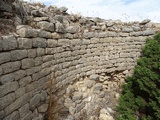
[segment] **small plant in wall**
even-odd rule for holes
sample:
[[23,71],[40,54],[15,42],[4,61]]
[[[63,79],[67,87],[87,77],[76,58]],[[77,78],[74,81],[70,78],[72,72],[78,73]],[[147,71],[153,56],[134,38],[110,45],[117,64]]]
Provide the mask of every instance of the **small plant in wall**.
[[137,61],[137,65],[135,68],[133,76],[126,79],[126,83],[122,87],[122,94],[119,100],[119,105],[117,108],[117,120],[160,120],[160,33],[159,33],[152,38],[154,39],[148,38],[145,46],[142,50],[143,56]]

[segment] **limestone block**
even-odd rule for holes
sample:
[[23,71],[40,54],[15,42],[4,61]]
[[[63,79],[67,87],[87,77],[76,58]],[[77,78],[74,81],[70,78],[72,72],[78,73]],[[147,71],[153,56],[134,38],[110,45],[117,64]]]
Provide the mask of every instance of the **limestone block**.
[[114,32],[109,32],[108,30],[107,35],[109,37],[117,37],[118,35],[118,33]]
[[0,77],[3,73],[3,70],[1,66],[0,67]]
[[37,30],[32,28],[29,26],[23,25],[19,25],[18,27],[17,25],[16,31],[17,29],[17,34],[21,35],[20,36],[20,37],[24,37],[28,38],[33,37],[37,37],[38,33],[38,31]]
[[74,34],[69,33],[65,33],[67,34],[64,34],[64,38],[74,39],[72,38],[74,38]]
[[21,117],[21,120],[32,120],[32,119],[34,116],[34,114],[30,111],[26,114],[25,115],[22,119]]
[[0,77],[0,83],[3,84],[7,84],[5,83],[10,82],[14,81],[14,74],[12,73],[8,74],[7,74]]
[[109,20],[111,21],[108,21],[106,25],[108,26],[106,27],[110,27],[114,25],[115,23],[116,22]]
[[139,31],[140,32],[132,32],[131,31],[130,36],[139,36],[143,35],[143,32]]
[[32,39],[33,43],[33,47],[36,48],[40,48],[38,47],[45,48],[46,46],[46,39],[42,38],[34,38]]
[[27,49],[32,48],[32,39],[26,38],[18,38],[18,47],[20,48]]
[[48,104],[43,104],[39,106],[38,109],[39,112],[42,113],[46,112],[48,108]]
[[50,23],[46,21],[42,21],[38,23],[37,26],[44,30],[52,32],[56,31],[55,30],[55,25],[52,23]]
[[28,77],[25,77],[20,80],[19,79],[19,84],[21,87],[25,86],[31,82],[32,81],[31,76],[26,76]]
[[17,62],[9,62],[1,65],[1,66],[3,70],[3,72],[4,74],[12,72],[17,70],[20,69],[21,64],[20,61],[15,61]]
[[43,56],[45,53],[45,49],[43,48],[37,48],[37,56]]
[[10,93],[5,96],[1,98],[0,99],[0,110],[4,109],[5,107],[12,103],[15,99],[16,98],[14,93],[12,93],[14,92]]
[[41,57],[43,58],[43,62],[45,62],[53,60],[54,56],[52,55],[48,55]]
[[[38,83],[39,82],[35,81],[31,83],[26,86],[26,91],[29,92],[35,89],[37,89],[38,85]],[[37,75],[36,78],[38,79]],[[33,78],[32,78],[33,80],[35,79]]]
[[24,105],[18,109],[19,111],[19,113],[21,118],[25,116],[29,111],[29,103],[28,103]]
[[0,111],[0,119],[2,120],[4,116],[4,111],[2,111],[4,110]]
[[25,94],[19,98],[17,99],[11,104],[4,109],[5,113],[5,115],[7,115],[14,111],[15,110],[19,108],[28,102],[31,96],[30,97],[30,93],[26,93],[28,94]]
[[78,32],[79,28],[78,26],[69,26],[66,28],[66,32],[71,33],[73,34]]
[[93,32],[85,32],[83,35],[84,38],[92,38],[96,36],[97,35]]
[[26,69],[29,68],[34,67],[35,62],[33,58],[25,58],[27,59],[23,59],[22,62],[22,69]]
[[24,70],[21,70],[14,72],[14,76],[15,80],[18,80],[24,77],[25,75],[26,77],[26,72]]
[[69,46],[71,41],[68,39],[58,39],[58,45],[61,46]]
[[153,35],[155,34],[155,31],[151,29],[146,29],[148,30],[143,31],[143,34],[144,36]]
[[47,46],[52,48],[53,46],[53,48],[57,46],[58,45],[58,41],[54,39],[48,39],[47,42]]
[[152,20],[148,19],[146,19],[142,21],[141,20],[140,25],[144,25],[150,22]]
[[34,110],[40,103],[41,96],[39,95],[41,94],[36,94],[35,96],[30,99],[30,109]]
[[1,44],[1,48],[0,49],[7,50],[12,50],[17,48],[17,42],[16,38],[12,35],[7,35],[9,36],[2,36],[3,41],[2,39]]
[[10,55],[11,53],[11,61],[20,60],[27,57],[28,56],[27,51],[28,50],[13,50],[15,51],[11,51]]
[[56,32],[61,33],[66,33],[66,31],[63,24],[59,22],[58,21],[55,25],[56,29]]
[[1,52],[0,55],[0,64],[7,62],[9,62],[11,58],[10,52]]
[[24,86],[23,88],[19,88],[19,89],[15,91],[16,98],[18,98],[22,96],[26,93],[26,90]]
[[53,33],[51,33],[51,38],[55,39],[59,39],[63,37],[63,34],[62,34],[55,32]]
[[48,38],[48,39],[52,38],[52,33],[42,30],[39,30],[38,33],[38,37],[41,38]]
[[81,45],[82,41],[79,39],[72,39],[71,41],[71,45],[76,46],[77,45]]
[[43,57],[37,57],[33,60],[35,60],[35,66],[40,65],[43,63],[42,58]]
[[69,9],[63,6],[59,8],[60,12],[66,13],[65,12]]
[[36,56],[36,51],[37,53],[36,49],[29,49],[28,52],[28,57],[31,58],[35,58]]
[[[18,83],[19,82],[9,82],[5,84],[1,86],[0,85],[0,89],[1,93],[0,91],[0,97],[2,97],[6,94],[13,91],[17,90],[19,86]],[[12,86],[12,87],[11,88],[11,86]]]
[[129,27],[123,27],[122,30],[122,32],[125,32],[130,33],[128,32],[133,32],[133,28]]
[[20,119],[19,112],[17,111],[15,111],[9,115],[2,120],[16,120]]
[[33,67],[31,68],[26,70],[26,72],[28,76],[40,71],[42,68],[41,66],[35,66],[37,67]]

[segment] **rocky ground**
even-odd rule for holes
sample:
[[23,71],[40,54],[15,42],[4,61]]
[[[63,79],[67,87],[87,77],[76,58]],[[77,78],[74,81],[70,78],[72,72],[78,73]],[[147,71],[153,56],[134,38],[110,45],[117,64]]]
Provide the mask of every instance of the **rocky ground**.
[[57,105],[58,107],[59,105],[59,111],[61,111],[62,112],[57,112],[57,106],[55,111],[54,112],[53,119],[66,120],[114,120],[115,118],[116,107],[118,103],[118,101],[121,91],[121,86],[123,82],[124,84],[125,78],[125,77],[128,73],[128,71],[123,71],[119,72],[116,72],[108,74],[105,73],[101,74],[94,74],[79,80],[73,84],[68,86],[65,93],[64,97],[62,97]]

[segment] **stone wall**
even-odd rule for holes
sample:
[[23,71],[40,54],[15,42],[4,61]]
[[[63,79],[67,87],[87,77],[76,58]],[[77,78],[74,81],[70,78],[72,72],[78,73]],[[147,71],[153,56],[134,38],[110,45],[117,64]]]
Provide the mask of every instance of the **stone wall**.
[[[47,112],[49,101],[49,96],[51,81],[53,81],[53,103],[61,96],[67,94],[68,86],[80,81],[86,77],[90,77],[94,79],[94,76],[98,75],[114,73],[116,71],[128,71],[126,75],[130,74],[136,64],[137,59],[141,56],[141,49],[145,44],[146,38],[155,34],[158,28],[148,20],[140,22],[125,23],[118,21],[109,21],[96,18],[87,18],[76,15],[70,15],[66,13],[67,9],[63,7],[59,9],[52,6],[48,8],[44,7],[40,8],[29,4],[31,15],[30,24],[26,25],[18,25],[16,28],[16,33],[14,33],[0,37],[0,119],[7,120],[11,119],[16,120],[44,119],[44,116]],[[85,105],[84,106],[76,108],[77,113],[81,111]],[[66,109],[70,109],[61,103],[58,103]],[[73,94],[73,99],[77,99],[77,96]],[[75,105],[79,105],[78,101]],[[58,110],[58,105],[55,109]]]

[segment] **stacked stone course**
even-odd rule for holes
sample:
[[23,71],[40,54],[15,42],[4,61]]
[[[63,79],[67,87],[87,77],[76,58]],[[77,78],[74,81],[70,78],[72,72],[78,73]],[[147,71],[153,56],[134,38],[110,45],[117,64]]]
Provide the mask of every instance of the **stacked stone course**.
[[[92,90],[94,94],[99,94],[99,98],[104,98],[103,90],[107,88],[106,83],[101,83],[110,79],[101,80],[106,74],[110,74],[116,71],[129,71],[124,76],[129,75],[135,66],[137,60],[141,55],[141,48],[145,45],[146,39],[148,36],[152,37],[159,28],[148,20],[140,22],[125,23],[120,21],[104,20],[97,18],[89,18],[78,15],[71,15],[65,12],[68,10],[65,7],[57,8],[53,6],[47,7],[26,3],[22,4],[27,5],[31,21],[30,25],[18,25],[16,28],[16,33],[9,35],[1,36],[0,39],[0,119],[7,120],[11,119],[14,120],[31,120],[44,119],[44,116],[47,112],[49,101],[50,80],[54,80],[53,91],[53,102],[60,96],[63,95],[62,100],[64,103],[60,101],[56,110],[61,106],[65,108],[64,109],[61,114],[68,114],[72,115],[72,119],[76,118],[86,106],[85,100],[91,92],[82,93],[78,90],[82,87],[71,89],[76,83],[80,85],[79,81],[87,81],[83,78],[89,79],[87,83],[81,83],[89,86],[86,90],[91,87],[92,81],[94,81]],[[70,97],[66,97],[67,93],[75,91]],[[100,81],[96,80],[96,75],[98,75]],[[55,78],[52,77],[55,71]],[[93,101],[89,104],[92,106]],[[57,118],[60,114],[56,114]]]

